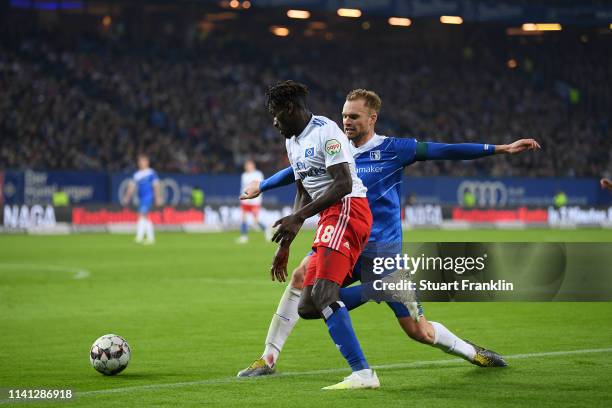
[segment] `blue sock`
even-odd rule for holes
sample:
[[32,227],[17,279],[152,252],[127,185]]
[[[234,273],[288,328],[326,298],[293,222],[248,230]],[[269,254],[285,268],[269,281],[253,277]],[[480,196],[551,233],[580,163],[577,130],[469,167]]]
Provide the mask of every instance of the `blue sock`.
[[366,301],[362,299],[362,285],[356,285],[349,287],[340,289],[340,300],[344,303],[346,307],[349,311],[354,309],[366,303]]
[[242,222],[241,224],[240,231],[242,235],[247,235],[248,229],[248,224],[246,222]]
[[392,309],[398,319],[401,318],[408,317],[410,316],[410,312],[408,310],[406,306],[401,303],[397,302],[386,302],[388,306]]
[[354,332],[348,311],[341,302],[335,302],[323,310],[323,313],[326,318],[325,322],[328,327],[329,332],[333,340],[348,363],[353,371],[370,368],[366,360],[358,340]]

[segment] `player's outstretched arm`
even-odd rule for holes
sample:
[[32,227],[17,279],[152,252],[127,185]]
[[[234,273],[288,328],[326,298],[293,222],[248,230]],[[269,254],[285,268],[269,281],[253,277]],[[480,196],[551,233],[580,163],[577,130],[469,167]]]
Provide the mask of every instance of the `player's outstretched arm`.
[[603,189],[607,189],[612,191],[612,180],[606,178],[602,178],[600,181],[601,186]]
[[495,154],[517,154],[526,151],[533,150],[537,150],[541,148],[538,142],[533,139],[520,139],[510,144],[500,145],[495,145],[471,143],[464,143],[450,144],[430,142],[418,142],[416,148],[416,155],[415,159],[418,161],[433,160],[470,160],[488,156]]
[[495,154],[518,154],[527,151],[540,150],[541,148],[540,144],[536,140],[532,139],[520,139],[510,144],[504,145],[495,145]]
[[240,196],[241,200],[256,198],[263,192],[284,186],[295,182],[294,174],[291,166],[288,167],[261,181],[253,181],[247,184],[244,190]]

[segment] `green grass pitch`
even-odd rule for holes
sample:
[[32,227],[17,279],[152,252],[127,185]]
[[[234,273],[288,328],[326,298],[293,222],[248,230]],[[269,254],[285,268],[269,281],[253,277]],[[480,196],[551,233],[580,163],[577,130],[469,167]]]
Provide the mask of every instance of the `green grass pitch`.
[[[156,246],[136,246],[131,235],[85,234],[53,237],[16,235],[0,235],[0,389],[0,405],[8,404],[6,388],[74,389],[77,397],[69,402],[47,403],[43,406],[98,407],[102,406],[337,407],[418,407],[529,406],[548,407],[571,406],[609,406],[612,395],[612,303],[425,303],[426,317],[439,321],[459,335],[504,354],[511,367],[504,369],[481,369],[406,338],[390,310],[384,305],[368,304],[350,314],[369,363],[378,367],[382,387],[378,390],[323,392],[319,388],[336,382],[349,374],[322,321],[300,321],[286,345],[278,364],[279,374],[269,378],[237,380],[234,375],[261,354],[268,324],[285,285],[269,281],[268,269],[275,247],[253,233],[249,245],[235,245],[236,233],[194,235],[159,233]],[[603,230],[554,231],[550,230],[490,231],[410,231],[406,238],[416,241],[612,241],[612,232]],[[104,377],[92,369],[88,360],[89,347],[98,336],[112,332],[125,336],[134,352],[129,367],[117,377]],[[293,245],[290,266],[295,266],[306,251],[312,236],[311,231],[302,233]]]

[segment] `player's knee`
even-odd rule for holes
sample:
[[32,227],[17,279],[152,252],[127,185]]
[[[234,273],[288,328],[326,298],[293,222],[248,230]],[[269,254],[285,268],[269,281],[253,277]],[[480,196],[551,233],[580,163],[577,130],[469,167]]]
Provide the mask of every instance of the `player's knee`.
[[300,302],[298,305],[298,315],[303,319],[318,319],[322,316],[320,314],[314,305],[314,304],[300,300]]
[[306,266],[299,266],[292,272],[291,279],[291,284],[290,282],[291,287],[298,289],[302,289],[306,270]]
[[313,287],[311,295],[312,299],[312,303],[316,306],[317,311],[321,313],[324,309],[333,303],[339,300],[339,285],[334,282],[328,280],[322,279],[318,279],[315,283]]
[[317,319],[321,317],[314,304],[312,300],[312,286],[307,286],[303,291],[298,304],[298,314],[301,318],[306,319]]

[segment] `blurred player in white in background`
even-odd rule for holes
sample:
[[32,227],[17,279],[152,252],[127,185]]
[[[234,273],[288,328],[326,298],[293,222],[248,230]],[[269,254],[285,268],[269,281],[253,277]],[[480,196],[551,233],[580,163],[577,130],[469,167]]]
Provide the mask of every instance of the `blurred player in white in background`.
[[139,154],[138,159],[138,171],[134,173],[133,177],[129,184],[125,195],[122,201],[123,205],[129,205],[136,188],[138,196],[139,215],[137,224],[136,243],[152,244],[155,242],[153,224],[149,218],[148,214],[154,204],[160,206],[162,202],[160,183],[157,174],[153,169],[149,167],[149,159],[147,155],[143,154]]
[[[261,222],[259,220],[259,213],[263,197],[259,196],[255,198],[241,201],[241,211],[242,215],[240,232],[242,232],[236,243],[248,243],[248,213],[252,215],[254,223],[258,225],[265,234],[267,239],[269,234],[266,230],[266,226]],[[249,184],[254,181],[261,182],[264,178],[263,173],[256,169],[256,166],[253,160],[247,160],[244,165],[244,172],[241,177],[241,194]]]

